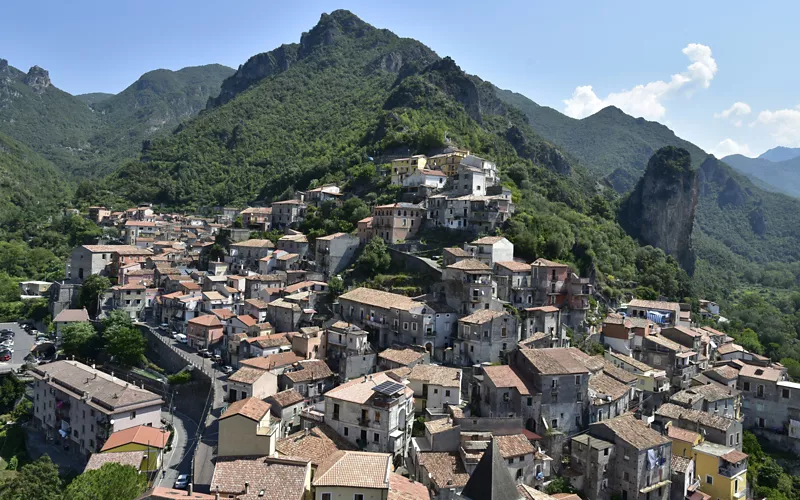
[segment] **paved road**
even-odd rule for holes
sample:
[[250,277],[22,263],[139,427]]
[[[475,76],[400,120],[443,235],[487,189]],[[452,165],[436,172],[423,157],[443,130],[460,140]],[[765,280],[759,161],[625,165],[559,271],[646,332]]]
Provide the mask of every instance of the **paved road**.
[[14,340],[15,344],[13,347],[14,351],[11,362],[0,362],[0,372],[8,370],[15,370],[25,363],[24,359],[30,352],[31,347],[35,344],[35,337],[28,334],[16,323],[0,323],[0,330],[8,328],[15,332]]
[[[196,458],[194,462],[194,487],[198,492],[209,491],[214,469],[214,461],[218,438],[218,419],[224,406],[223,396],[225,392],[224,383],[227,377],[213,365],[210,359],[199,356],[194,349],[174,340],[153,325],[147,325],[154,334],[163,342],[168,345],[197,369],[208,375],[212,379],[214,389],[210,395],[192,395],[196,398],[205,396],[208,404],[204,415],[202,425],[192,420],[187,416],[180,413],[181,405],[177,403],[175,412],[176,422],[180,419],[186,431],[186,451],[177,463],[178,457],[171,457],[167,475],[163,480],[164,486],[172,486],[168,482],[169,477],[173,483],[178,474],[189,473],[192,468],[192,458]],[[198,425],[200,438],[198,443]],[[180,397],[175,399],[180,402]]]
[[196,421],[189,416],[179,411],[174,411],[172,417],[166,410],[162,414],[162,418],[172,423],[175,434],[173,438],[171,450],[164,460],[166,473],[161,475],[156,482],[156,486],[172,487],[179,474],[187,474],[191,468],[191,461],[193,457],[196,444],[195,437],[198,425]]

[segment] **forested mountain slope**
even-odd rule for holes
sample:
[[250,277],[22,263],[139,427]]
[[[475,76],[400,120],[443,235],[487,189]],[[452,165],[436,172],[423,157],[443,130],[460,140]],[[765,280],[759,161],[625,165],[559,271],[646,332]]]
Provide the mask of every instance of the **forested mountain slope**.
[[791,195],[800,198],[800,157],[788,157],[784,160],[776,161],[769,160],[764,157],[751,158],[736,154],[721,159],[726,163],[766,189]]

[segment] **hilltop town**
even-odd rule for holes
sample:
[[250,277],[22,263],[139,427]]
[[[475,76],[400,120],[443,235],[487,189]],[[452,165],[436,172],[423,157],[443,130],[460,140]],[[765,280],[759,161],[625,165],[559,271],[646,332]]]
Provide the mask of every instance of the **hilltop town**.
[[[93,471],[108,463],[128,464],[148,477],[149,498],[263,498],[518,499],[733,500],[748,497],[748,455],[742,451],[746,430],[792,451],[800,452],[800,384],[790,381],[785,367],[740,345],[713,325],[725,320],[715,302],[701,301],[699,310],[678,302],[636,299],[616,303],[595,290],[594,276],[583,276],[570,265],[541,258],[528,262],[516,255],[514,245],[498,231],[515,211],[515,202],[493,162],[455,148],[432,156],[418,155],[394,159],[384,173],[402,201],[373,205],[351,231],[301,233],[305,219],[343,207],[355,194],[325,183],[268,206],[208,207],[195,214],[164,212],[147,203],[118,212],[96,205],[79,215],[119,235],[73,248],[61,282],[20,282],[23,297],[46,297],[52,324],[27,320],[2,332],[6,358],[0,366],[29,384],[32,404],[29,440]],[[401,269],[409,286],[376,279],[390,269]],[[423,239],[438,233],[459,244],[438,247]],[[112,347],[114,337],[132,331],[136,339]],[[141,353],[128,356],[126,346],[140,343]],[[96,338],[106,338],[107,349],[96,349]]]

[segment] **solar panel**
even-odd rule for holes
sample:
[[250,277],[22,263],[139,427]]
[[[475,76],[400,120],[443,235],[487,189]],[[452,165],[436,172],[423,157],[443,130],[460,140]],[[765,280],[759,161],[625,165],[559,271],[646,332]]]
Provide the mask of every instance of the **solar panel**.
[[373,386],[373,391],[389,396],[394,395],[404,390],[405,386],[399,383],[390,381],[386,381],[374,387]]

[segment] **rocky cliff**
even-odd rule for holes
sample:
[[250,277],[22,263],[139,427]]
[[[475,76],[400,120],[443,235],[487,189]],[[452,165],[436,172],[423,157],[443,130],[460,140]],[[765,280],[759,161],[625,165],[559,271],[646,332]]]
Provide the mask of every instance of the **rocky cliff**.
[[626,231],[642,243],[663,249],[665,253],[674,257],[689,274],[693,274],[695,263],[695,253],[691,243],[691,239],[699,193],[698,171],[691,166],[691,154],[683,148],[668,146],[658,150],[650,159],[644,174],[633,191],[620,207],[619,220]]

